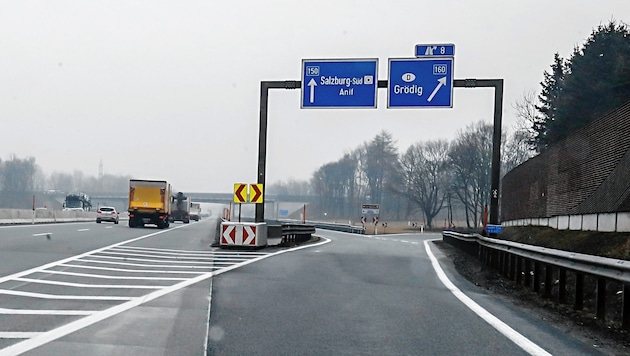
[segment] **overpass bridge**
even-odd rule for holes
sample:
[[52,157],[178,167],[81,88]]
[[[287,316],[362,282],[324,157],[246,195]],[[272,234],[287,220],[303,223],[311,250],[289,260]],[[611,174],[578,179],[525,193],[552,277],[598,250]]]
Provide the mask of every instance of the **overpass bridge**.
[[[304,196],[276,195],[272,194],[270,195],[265,195],[265,209],[267,218],[276,218],[289,217],[301,211],[304,205],[307,205],[316,201],[316,196]],[[221,204],[227,207],[232,206],[232,215],[237,217],[240,208],[242,216],[254,216],[255,204],[243,204],[237,208],[233,202],[233,193],[220,193],[192,192],[184,194],[191,197],[191,201],[203,203]],[[117,192],[85,192],[90,196],[93,208],[97,208],[100,206],[112,206],[121,211],[126,211],[128,206],[128,195]],[[65,193],[58,193],[54,195],[55,200],[62,203],[65,197]]]

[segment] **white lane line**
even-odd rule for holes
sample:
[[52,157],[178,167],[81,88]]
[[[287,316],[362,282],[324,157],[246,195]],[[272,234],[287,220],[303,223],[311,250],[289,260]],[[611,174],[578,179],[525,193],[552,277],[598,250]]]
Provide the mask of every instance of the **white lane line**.
[[160,289],[164,287],[162,286],[133,285],[114,285],[92,284],[74,283],[57,281],[49,280],[26,278],[17,278],[14,280],[24,282],[40,284],[56,285],[63,286],[81,288],[95,288],[118,289]]
[[200,269],[206,269],[213,268],[213,265],[207,266],[197,266],[175,265],[155,265],[147,264],[127,263],[121,262],[105,261],[93,260],[81,258],[76,261],[79,262],[83,262],[101,264],[109,264],[123,266],[147,267],[160,268],[177,268]]
[[65,315],[69,316],[84,315],[90,315],[95,313],[99,311],[75,310],[44,310],[22,309],[16,309],[0,308],[0,314],[15,315]]
[[0,354],[14,355],[18,355],[53,341],[66,335],[133,308],[175,291],[182,289],[205,280],[212,277],[273,256],[318,246],[329,243],[331,240],[324,238],[324,241],[318,243],[280,251],[251,259],[243,262],[217,271],[207,273],[169,287],[112,307],[103,311],[69,323],[56,329],[46,332],[24,341],[12,345],[2,350]]
[[181,225],[181,226],[168,229],[162,230],[152,233],[138,237],[133,239],[124,241],[111,245],[90,251],[82,254],[69,257],[68,258],[53,262],[44,265],[3,277],[0,277],[0,284],[18,277],[26,276],[35,272],[40,272],[53,267],[61,265],[65,263],[70,262],[76,259],[96,253],[125,244],[130,243],[151,237],[156,235],[165,233],[170,232],[182,227],[184,227],[187,225]]
[[[168,260],[144,259],[142,258],[120,257],[114,256],[105,256],[101,254],[96,254],[90,257],[94,258],[116,260],[142,262],[149,262],[158,264],[157,266],[161,266],[159,264],[168,263],[178,263],[183,265],[187,264],[198,265],[211,265],[214,263],[212,262],[194,261],[174,259]],[[208,259],[211,261],[213,259]]]
[[34,234],[32,236],[36,237],[39,236],[43,236],[52,235],[52,233],[48,232],[44,233],[40,233]]
[[59,295],[39,293],[27,292],[12,290],[6,290],[0,289],[0,294],[27,297],[44,299],[65,300],[93,300],[128,301],[138,297],[129,297],[107,296],[88,296],[66,295]]
[[78,273],[62,271],[47,270],[46,272],[41,272],[39,273],[68,275],[72,276],[92,278],[102,279],[131,280],[150,280],[173,281],[182,281],[188,278],[163,277],[152,277],[136,276],[138,277],[130,276],[126,276],[104,275],[94,274]]
[[[200,275],[206,272],[200,271],[183,271],[161,270],[137,270],[133,269],[113,268],[101,267],[97,266],[79,265],[67,264],[65,263],[58,265],[64,267],[68,267],[84,269],[90,269],[111,271],[131,273],[150,273],[173,274],[191,274]],[[36,271],[39,272],[44,272],[42,271]]]
[[42,334],[41,332],[0,332],[0,339],[29,339],[38,336]]
[[106,227],[106,229],[112,229],[113,227],[114,226],[110,226]]
[[87,228],[83,228],[85,229],[78,229],[77,231],[81,232],[85,231],[89,231],[91,229]]
[[430,249],[429,242],[434,240],[425,240],[424,243],[426,251],[431,261],[433,267],[440,280],[448,290],[466,306],[498,331],[505,336],[530,355],[552,355],[521,334],[516,331],[475,302],[454,285],[448,278]]

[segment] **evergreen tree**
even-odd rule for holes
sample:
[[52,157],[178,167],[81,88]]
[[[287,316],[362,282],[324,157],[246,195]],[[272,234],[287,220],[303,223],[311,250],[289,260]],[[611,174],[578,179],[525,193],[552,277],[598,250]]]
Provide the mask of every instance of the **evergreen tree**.
[[565,62],[558,54],[555,55],[551,73],[545,73],[545,80],[541,83],[542,91],[539,97],[540,103],[537,108],[541,116],[532,128],[537,134],[537,146],[539,151],[565,138],[571,133],[630,100],[630,32],[625,24],[620,24],[613,21],[601,26],[594,30],[581,48],[576,47],[570,59]]
[[562,94],[566,71],[564,61],[557,52],[554,55],[554,62],[551,67],[551,72],[544,72],[544,81],[541,83],[542,91],[539,97],[540,104],[535,106],[541,115],[534,117],[532,121],[532,128],[537,142],[536,147],[539,152],[545,149],[550,142],[548,141],[553,141],[555,133],[549,131],[549,127],[553,128],[556,121],[556,114],[557,110],[561,105]]

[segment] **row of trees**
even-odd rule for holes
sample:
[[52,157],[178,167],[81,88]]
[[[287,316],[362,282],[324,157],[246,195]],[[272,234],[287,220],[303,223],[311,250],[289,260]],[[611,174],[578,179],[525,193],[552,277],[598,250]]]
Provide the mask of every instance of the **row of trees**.
[[31,197],[34,192],[55,191],[68,193],[73,192],[126,192],[128,188],[129,176],[104,175],[100,177],[87,176],[77,170],[73,174],[54,172],[47,177],[37,164],[35,158],[31,157],[22,159],[12,154],[7,160],[0,160],[0,208],[27,208],[31,206]]
[[[405,220],[421,215],[427,226],[433,226],[435,217],[446,208],[451,221],[453,206],[461,206],[468,227],[479,227],[485,206],[489,202],[492,155],[492,125],[484,122],[477,122],[460,131],[454,141],[438,140],[415,143],[404,152],[399,154],[391,134],[384,131],[337,161],[323,165],[314,174],[311,180],[312,193],[317,196],[319,209],[333,218],[356,219],[362,203],[380,203],[381,214],[386,215],[389,220]],[[531,156],[531,152],[522,142],[522,131],[503,139],[502,155],[503,159],[502,172],[508,171]]]

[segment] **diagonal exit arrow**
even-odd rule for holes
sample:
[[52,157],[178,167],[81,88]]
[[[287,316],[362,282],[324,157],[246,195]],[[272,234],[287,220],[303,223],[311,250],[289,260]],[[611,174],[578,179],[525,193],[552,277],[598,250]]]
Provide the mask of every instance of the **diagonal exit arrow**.
[[446,77],[441,77],[443,78],[438,79],[438,84],[426,101],[431,102],[434,97],[437,93],[441,87],[446,85]]
[[314,90],[317,85],[314,79],[312,77],[311,79],[307,85],[310,87],[310,94],[309,101],[310,103],[314,103]]

